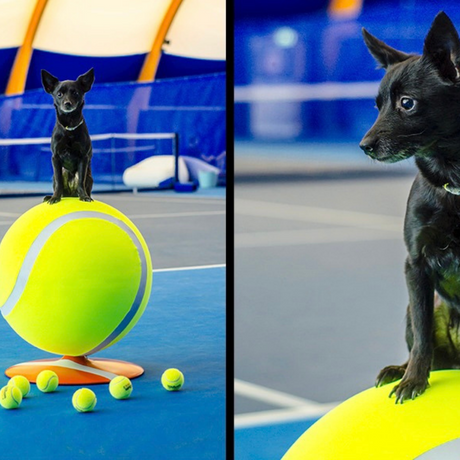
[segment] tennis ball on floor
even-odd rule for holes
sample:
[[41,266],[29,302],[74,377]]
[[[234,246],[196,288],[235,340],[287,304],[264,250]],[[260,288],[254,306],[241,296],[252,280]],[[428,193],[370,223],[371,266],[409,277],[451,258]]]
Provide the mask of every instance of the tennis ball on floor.
[[9,386],[15,386],[20,389],[21,392],[23,397],[24,397],[29,393],[30,389],[30,383],[27,378],[21,375],[16,375],[9,380],[8,385]]
[[79,412],[89,412],[93,410],[96,406],[97,400],[95,393],[91,390],[87,388],[81,388],[74,393],[72,399],[72,403],[74,408]]
[[58,376],[54,371],[48,370],[42,370],[38,375],[36,381],[37,388],[41,391],[46,393],[55,391],[59,384],[59,380]]
[[143,313],[150,296],[152,281],[152,268],[149,250],[139,230],[123,213],[108,205],[98,201],[84,202],[76,198],[64,198],[57,204],[42,203],[29,210],[16,220],[5,235],[0,245],[0,311],[10,325],[22,338],[38,348],[55,354],[73,356],[86,356],[106,348],[123,338],[137,322]]
[[163,373],[161,378],[161,382],[164,388],[169,391],[175,391],[180,390],[184,383],[184,377],[181,371],[175,368],[170,368]]
[[18,408],[22,401],[22,395],[21,390],[17,387],[13,385],[5,385],[0,391],[0,404],[3,408],[8,409],[13,409]]
[[132,392],[133,388],[131,381],[127,377],[123,376],[117,376],[110,381],[109,387],[109,391],[112,396],[116,399],[125,399],[129,398]]

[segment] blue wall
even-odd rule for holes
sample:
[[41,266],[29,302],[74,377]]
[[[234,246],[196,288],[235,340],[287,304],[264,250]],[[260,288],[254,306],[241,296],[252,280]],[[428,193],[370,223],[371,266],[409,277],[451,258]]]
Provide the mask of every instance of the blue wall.
[[[226,143],[225,73],[194,77],[186,77],[143,84],[132,83],[96,84],[86,96],[84,115],[90,134],[117,133],[153,133],[177,132],[179,136],[179,154],[193,156],[218,167],[224,173],[226,169],[225,157]],[[40,89],[28,91],[22,96],[0,97],[0,138],[25,138],[50,137],[55,123],[55,112],[51,96]],[[0,180],[50,180],[52,176],[50,145],[0,147]],[[114,161],[107,153],[112,143],[94,143],[93,171],[96,182],[113,181],[111,173],[114,166],[116,174],[115,181],[120,183],[123,170],[153,153],[139,149],[137,154],[132,153],[134,147],[144,147],[148,141],[117,142],[114,146],[117,150]],[[161,141],[154,153],[171,153],[170,141]]]
[[[307,14],[288,17],[238,20],[235,27],[235,86],[269,84],[312,84],[332,82],[346,83],[351,82],[379,82],[384,70],[376,70],[376,64],[363,43],[361,32],[363,26],[372,33],[392,46],[407,52],[421,53],[425,36],[435,15],[443,8],[460,31],[460,10],[456,2],[449,1],[443,2],[412,1],[390,2],[365,1],[362,15],[357,20],[332,20],[326,15],[325,6]],[[235,106],[235,137],[242,139],[263,139],[266,130],[270,141],[270,123],[299,124],[300,128],[291,130],[287,129],[285,138],[290,140],[325,139],[348,141],[358,141],[375,120],[376,113],[372,95],[352,100],[312,101],[266,103],[262,102],[255,104],[237,102]],[[279,43],[277,36],[283,28],[291,32],[291,42],[287,46]],[[267,123],[268,128],[264,131],[257,128],[257,123]]]

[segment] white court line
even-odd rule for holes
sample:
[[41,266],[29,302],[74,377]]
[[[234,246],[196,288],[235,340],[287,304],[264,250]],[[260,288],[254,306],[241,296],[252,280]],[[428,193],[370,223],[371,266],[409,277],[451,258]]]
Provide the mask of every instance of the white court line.
[[320,417],[338,404],[336,403],[323,404],[275,390],[271,389],[255,384],[236,379],[234,380],[234,394],[253,399],[272,405],[277,405],[283,407],[282,409],[262,411],[235,415],[234,420],[235,428],[245,428],[297,420]]
[[317,407],[301,406],[294,408],[271,410],[235,415],[234,420],[234,425],[235,429],[239,429],[257,427],[267,425],[279,424],[308,419],[313,419],[320,418],[340,403],[331,403],[329,404],[324,404]]
[[5,212],[0,212],[0,216],[13,217],[17,217],[21,216],[22,213]]
[[225,268],[227,264],[217,264],[213,265],[193,266],[183,267],[169,268],[157,269],[153,269],[153,272],[168,272],[173,271],[194,270],[206,269],[217,268]]
[[204,211],[200,212],[199,211],[195,212],[186,212],[172,213],[150,214],[126,215],[131,219],[135,219],[156,218],[166,218],[185,217],[206,216],[221,215],[225,215],[227,211]]
[[333,209],[296,205],[241,199],[235,200],[235,214],[257,217],[262,217],[305,222],[309,222],[373,229],[394,231],[401,232],[403,227],[403,219],[399,217],[353,211]]
[[234,393],[238,395],[261,401],[269,404],[284,407],[297,407],[301,405],[315,407],[319,405],[319,403],[303,398],[291,395],[283,392],[240,380],[235,378],[234,385]]
[[[225,215],[227,211],[198,211],[196,212],[190,212],[172,213],[150,214],[127,215],[127,217],[131,219],[166,218],[194,217],[203,216],[210,216]],[[4,213],[0,213],[0,216],[20,216],[20,214]],[[15,221],[0,221],[0,225],[10,225]]]
[[127,196],[118,195],[118,196],[111,194],[111,198],[115,200],[122,201],[132,201],[134,200],[142,202],[142,201],[153,202],[180,203],[204,204],[221,205],[225,205],[226,203],[225,197],[218,197],[200,198],[190,197],[182,199],[178,198],[170,197],[156,197],[151,195],[147,196],[142,196],[131,194]]
[[330,243],[351,242],[402,239],[400,232],[388,232],[357,228],[341,227],[328,228],[297,230],[262,232],[236,233],[234,238],[235,244],[235,249],[248,248],[279,247],[318,244]]

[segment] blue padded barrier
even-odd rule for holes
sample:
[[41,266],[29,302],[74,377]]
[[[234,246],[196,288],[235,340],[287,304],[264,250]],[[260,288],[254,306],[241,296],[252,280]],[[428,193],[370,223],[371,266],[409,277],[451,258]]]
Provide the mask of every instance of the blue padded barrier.
[[191,76],[194,75],[202,75],[212,73],[224,72],[226,69],[226,61],[205,59],[190,58],[181,56],[177,56],[163,52],[163,53],[159,62],[156,74],[156,79],[170,78],[179,77],[185,75]]
[[[341,84],[379,82],[385,71],[376,69],[377,65],[365,46],[361,34],[363,26],[373,34],[395,48],[408,52],[421,53],[425,36],[436,14],[443,8],[460,31],[460,13],[457,2],[446,0],[441,6],[436,2],[424,2],[417,0],[410,2],[383,2],[375,0],[364,2],[362,14],[356,19],[346,20],[334,20],[328,17],[325,7],[307,14],[288,17],[278,17],[264,18],[262,11],[259,18],[237,21],[235,28],[235,84],[237,88],[264,84],[273,85],[311,85],[327,83],[337,83]],[[300,133],[291,134],[286,130],[285,140],[317,140],[326,139],[357,142],[374,122],[377,113],[374,108],[373,96],[367,95],[349,99],[337,97],[330,100],[298,100],[291,102],[292,113],[298,113],[295,119],[293,114],[292,123],[301,125]],[[280,122],[287,124],[286,117],[280,121],[276,119],[277,113],[284,113],[279,110],[280,102],[269,103],[259,102],[237,101],[235,109],[235,136],[240,139],[275,140],[270,138],[270,125]],[[289,32],[294,39],[288,44],[277,41],[277,34]],[[268,128],[260,130],[260,125],[264,123]],[[266,115],[271,111],[272,117]]]
[[[91,135],[107,133],[179,133],[179,155],[193,156],[218,167],[224,176],[226,171],[225,153],[226,147],[225,73],[164,80],[143,84],[134,83],[96,84],[86,96],[84,115]],[[23,96],[0,97],[0,139],[50,138],[55,122],[55,112],[51,96],[40,89],[27,91]],[[93,142],[93,174],[96,182],[121,183],[122,172],[128,167],[154,154],[172,154],[171,140],[158,142],[149,149],[147,141],[139,140],[125,141],[109,140]],[[51,180],[52,175],[49,145],[36,145],[0,147],[0,180],[41,181]]]
[[26,83],[26,90],[38,88],[41,88],[41,77],[40,73],[41,69],[45,69],[52,74],[61,80],[70,79],[74,79],[93,67],[97,76],[97,82],[104,83],[126,81],[135,81],[138,76],[144,62],[146,54],[140,54],[125,56],[106,57],[90,56],[80,56],[56,53],[40,50],[34,50],[33,52]]

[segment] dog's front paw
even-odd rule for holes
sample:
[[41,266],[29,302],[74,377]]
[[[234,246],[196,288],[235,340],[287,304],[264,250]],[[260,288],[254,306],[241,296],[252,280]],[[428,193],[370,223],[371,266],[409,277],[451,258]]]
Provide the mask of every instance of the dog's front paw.
[[402,378],[405,372],[406,366],[404,365],[391,365],[393,366],[388,366],[381,370],[376,379],[375,386],[378,387],[391,383]]
[[423,393],[429,385],[427,378],[417,379],[411,378],[403,379],[403,380],[393,388],[389,396],[389,397],[396,396],[395,404],[399,403],[403,404],[404,400],[410,399],[414,399]]
[[43,202],[49,202],[50,198],[51,200],[51,195],[48,195],[43,198]]
[[59,196],[54,195],[50,197],[48,201],[47,199],[48,204],[53,204],[58,203],[61,199],[61,197]]
[[83,196],[80,196],[80,201],[89,202],[95,201],[89,196],[85,196],[87,195]]

